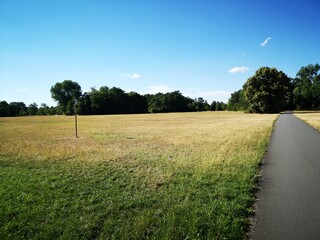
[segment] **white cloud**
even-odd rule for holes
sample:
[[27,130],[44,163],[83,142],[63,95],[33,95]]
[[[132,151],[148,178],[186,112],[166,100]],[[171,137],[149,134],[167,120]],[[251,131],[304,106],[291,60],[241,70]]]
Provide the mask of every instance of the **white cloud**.
[[235,67],[229,70],[230,73],[244,73],[250,70],[248,67],[243,66],[241,67]]
[[162,93],[166,93],[172,91],[172,90],[169,86],[163,85],[157,85],[153,86],[149,86],[148,88],[148,92],[146,93],[151,94]]
[[136,79],[141,77],[141,75],[137,73],[133,73],[135,74],[132,74],[131,78]]
[[209,91],[201,90],[197,89],[187,88],[183,93],[191,97],[221,97],[230,96],[231,92],[223,91]]
[[119,77],[126,77],[134,79],[137,79],[141,77],[141,75],[137,73],[132,73],[134,74],[123,74]]
[[231,94],[231,92],[220,90],[207,90],[192,88],[186,88],[186,89],[181,91],[184,96],[187,96],[194,99],[195,98],[202,97],[210,103],[214,100],[216,101],[220,101],[227,102],[227,101]]
[[263,47],[267,45],[268,43],[272,38],[273,37],[269,37],[263,41],[263,42],[259,45]]

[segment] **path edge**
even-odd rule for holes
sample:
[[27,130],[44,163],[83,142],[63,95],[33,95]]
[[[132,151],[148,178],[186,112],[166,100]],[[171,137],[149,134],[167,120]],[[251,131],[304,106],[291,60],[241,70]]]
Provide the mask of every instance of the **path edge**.
[[256,213],[259,197],[258,199],[258,195],[261,189],[261,187],[262,169],[267,158],[269,151],[270,144],[272,140],[274,133],[276,123],[282,113],[279,113],[276,119],[273,121],[271,133],[267,142],[264,154],[260,161],[258,163],[258,168],[256,174],[253,178],[254,186],[253,185],[254,195],[254,200],[251,206],[250,207],[251,215],[249,218],[249,225],[247,235],[247,239],[252,240],[252,236],[254,232],[256,223],[257,221],[256,217]]

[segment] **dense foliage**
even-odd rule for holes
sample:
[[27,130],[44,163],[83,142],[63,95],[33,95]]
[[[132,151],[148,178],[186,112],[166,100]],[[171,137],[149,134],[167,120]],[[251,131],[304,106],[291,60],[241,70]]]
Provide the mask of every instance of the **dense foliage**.
[[58,107],[49,107],[45,104],[41,104],[40,108],[35,102],[31,104],[27,107],[25,103],[21,102],[11,102],[10,104],[5,101],[1,101],[0,104],[0,117],[11,116],[18,116],[39,115],[52,115],[59,114],[61,113]]
[[56,83],[50,90],[52,98],[56,101],[57,101],[62,112],[69,114],[71,114],[73,111],[74,99],[80,98],[81,94],[81,88],[79,84],[70,80],[66,80],[61,83]]
[[281,111],[285,110],[289,103],[290,90],[290,80],[283,71],[279,71],[275,68],[262,67],[256,71],[255,75],[249,78],[243,87],[244,94],[246,99],[249,104],[248,111],[256,113],[277,113]]
[[294,90],[293,91],[293,103],[296,105],[297,109],[320,109],[320,65],[316,64],[314,65],[310,64],[310,65],[301,68],[297,74],[295,79],[293,79]]
[[232,111],[244,111],[248,109],[249,105],[249,104],[246,99],[244,93],[242,89],[241,89],[237,91],[236,91],[233,93],[232,93],[227,106],[227,110]]
[[226,105],[222,102],[213,101],[210,106],[202,97],[194,99],[183,96],[181,92],[177,91],[165,93],[149,94],[144,95],[134,92],[127,93],[121,89],[116,87],[110,88],[104,85],[98,89],[92,87],[91,91],[82,93],[81,86],[77,83],[70,80],[56,83],[51,89],[52,98],[57,101],[58,106],[49,108],[46,104],[42,104],[39,108],[36,103],[31,104],[28,106],[21,102],[13,102],[9,104],[4,101],[0,102],[0,116],[17,116],[40,115],[46,115],[63,114],[70,115],[74,113],[75,99],[77,100],[77,113],[82,115],[119,114],[150,113],[181,112],[210,111],[221,111],[226,109]]
[[262,67],[256,71],[255,75],[249,78],[241,90],[232,93],[227,106],[227,110],[246,111],[260,113],[276,113],[285,110],[316,110],[320,109],[320,64],[313,65],[312,64],[301,68],[294,79],[289,78],[286,74],[274,68]]

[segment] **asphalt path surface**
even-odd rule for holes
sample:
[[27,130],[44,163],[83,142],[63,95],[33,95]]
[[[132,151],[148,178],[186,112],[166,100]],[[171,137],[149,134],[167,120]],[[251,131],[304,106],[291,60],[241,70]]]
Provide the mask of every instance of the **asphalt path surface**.
[[265,239],[269,240],[274,239],[307,240],[320,239],[320,132],[309,126],[292,114],[282,114],[277,120],[268,150],[267,155],[262,165],[260,189],[257,202],[255,222],[251,235],[251,239]]

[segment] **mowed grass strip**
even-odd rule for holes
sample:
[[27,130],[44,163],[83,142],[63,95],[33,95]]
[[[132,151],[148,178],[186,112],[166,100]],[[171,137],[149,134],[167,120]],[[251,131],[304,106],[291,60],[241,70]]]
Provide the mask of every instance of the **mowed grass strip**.
[[226,112],[206,112],[202,113],[186,113],[104,116],[79,116],[79,140],[74,137],[74,118],[62,116],[40,117],[0,118],[0,239],[204,239],[244,239],[249,225],[250,207],[254,199],[255,181],[258,173],[259,163],[263,156],[277,115],[261,115]]

